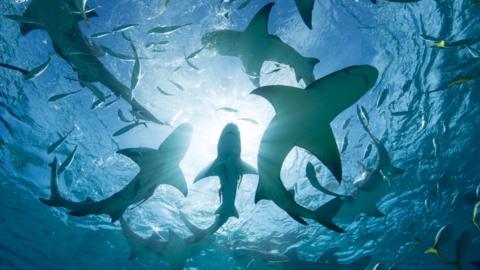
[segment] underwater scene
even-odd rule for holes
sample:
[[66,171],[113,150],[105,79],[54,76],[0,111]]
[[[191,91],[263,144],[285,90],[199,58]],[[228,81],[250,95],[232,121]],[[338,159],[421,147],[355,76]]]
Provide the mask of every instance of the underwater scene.
[[209,269],[216,270],[255,269],[376,270],[411,269],[480,269],[480,144],[475,141],[480,135],[480,0],[61,0],[0,0],[0,269]]

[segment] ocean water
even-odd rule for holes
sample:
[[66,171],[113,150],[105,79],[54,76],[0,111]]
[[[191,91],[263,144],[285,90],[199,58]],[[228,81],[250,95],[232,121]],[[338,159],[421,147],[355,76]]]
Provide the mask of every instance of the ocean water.
[[[308,29],[300,17],[293,0],[277,0],[269,19],[269,32],[276,35],[303,55],[320,59],[314,70],[315,79],[350,65],[369,64],[379,69],[379,81],[357,102],[368,111],[370,129],[385,145],[395,166],[406,172],[389,180],[387,190],[376,204],[386,217],[359,216],[347,221],[335,221],[348,232],[341,234],[331,231],[312,221],[302,226],[269,200],[254,204],[258,176],[244,176],[236,198],[239,219],[232,218],[219,230],[205,248],[187,261],[186,269],[244,269],[248,267],[232,257],[232,249],[242,248],[283,253],[294,246],[305,260],[313,260],[329,249],[337,247],[339,260],[345,264],[367,255],[373,256],[368,269],[381,262],[385,269],[453,269],[457,268],[423,251],[433,244],[436,232],[444,225],[452,223],[451,237],[441,247],[446,262],[456,259],[455,242],[466,229],[470,232],[466,247],[461,249],[461,269],[476,269],[468,262],[480,259],[480,231],[471,223],[474,206],[478,200],[474,191],[479,184],[480,125],[479,102],[480,59],[474,52],[480,50],[480,43],[442,48],[425,39],[425,34],[448,42],[480,37],[480,5],[472,0],[421,0],[415,3],[398,3],[381,1],[376,5],[366,0],[336,0],[316,1],[313,13],[313,30]],[[0,68],[0,269],[171,269],[163,258],[129,260],[130,247],[117,222],[111,223],[108,215],[73,217],[65,209],[44,206],[38,198],[50,195],[50,162],[56,157],[63,161],[76,145],[78,150],[73,162],[59,178],[60,191],[69,200],[82,201],[88,197],[97,200],[108,197],[126,185],[138,172],[137,164],[115,152],[120,149],[134,147],[156,148],[174,128],[153,123],[137,127],[119,136],[111,136],[125,125],[117,116],[118,109],[128,112],[129,106],[123,99],[106,108],[90,109],[95,97],[77,82],[64,78],[77,76],[71,67],[54,52],[51,39],[45,31],[36,30],[23,37],[16,22],[1,16],[0,21],[0,61],[27,69],[38,66],[52,53],[52,59],[46,71],[33,80],[24,80],[20,73]],[[214,178],[193,183],[196,174],[216,157],[217,142],[225,123],[234,122],[240,127],[242,145],[242,159],[256,166],[261,137],[276,112],[264,98],[248,94],[255,89],[238,58],[223,56],[210,50],[202,50],[192,61],[198,70],[186,64],[183,57],[203,47],[200,40],[204,34],[221,29],[243,30],[254,15],[268,1],[252,0],[244,9],[237,9],[243,1],[171,0],[166,9],[163,0],[92,0],[87,3],[96,9],[97,17],[78,23],[87,36],[125,24],[134,23],[140,25],[127,31],[142,57],[140,79],[134,91],[135,98],[158,118],[175,126],[187,121],[194,127],[192,142],[181,164],[189,189],[187,198],[170,186],[160,185],[152,197],[138,207],[126,211],[124,215],[133,230],[144,238],[155,232],[166,238],[170,229],[185,238],[191,234],[179,216],[180,211],[201,228],[212,224],[218,204],[218,180]],[[377,159],[375,148],[365,160],[364,154],[371,141],[357,119],[355,105],[340,114],[331,124],[339,149],[349,140],[342,154],[343,180],[339,186],[329,171],[304,149],[294,147],[282,167],[282,181],[287,188],[295,187],[297,202],[312,209],[333,198],[314,189],[305,178],[305,167],[309,160],[320,168],[319,179],[323,185],[339,193],[352,193],[363,172],[360,162],[372,169]],[[296,81],[294,70],[285,66],[275,73],[275,63],[267,62],[262,67],[261,85],[280,84],[304,88],[305,83]],[[106,55],[100,59],[120,81],[129,86],[133,63]],[[131,55],[130,44],[119,34],[91,40],[115,51]],[[1,0],[0,14],[23,14],[30,0]],[[192,23],[169,34],[145,34],[149,29],[161,25],[177,25]],[[57,151],[48,155],[47,148],[62,135],[73,129],[72,133]],[[54,94],[83,89],[78,93],[52,103],[47,100]],[[144,43],[168,39],[158,52],[145,48]],[[377,99],[388,88],[384,103],[377,107]],[[163,95],[156,89],[157,85],[174,96]],[[221,111],[221,107],[236,108],[238,112]],[[257,125],[240,118],[256,119]],[[181,91],[170,80],[185,88]],[[428,93],[447,85],[444,90]]]

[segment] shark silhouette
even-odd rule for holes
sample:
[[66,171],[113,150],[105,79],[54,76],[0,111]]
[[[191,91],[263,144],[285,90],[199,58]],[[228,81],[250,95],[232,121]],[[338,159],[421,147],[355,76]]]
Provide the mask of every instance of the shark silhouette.
[[368,266],[371,260],[371,256],[365,256],[349,264],[342,264],[336,261],[332,262],[310,261],[300,259],[295,249],[288,250],[285,254],[272,253],[246,248],[237,248],[232,251],[234,259],[245,265],[247,269],[252,270],[258,269],[259,270],[269,269],[288,270],[294,270],[298,269],[307,270],[363,270]]
[[50,198],[41,198],[40,200],[47,205],[55,207],[63,207],[70,211],[70,215],[79,216],[108,214],[111,218],[113,222],[119,219],[127,208],[131,205],[138,203],[142,203],[152,196],[157,187],[161,184],[168,184],[178,189],[185,197],[188,191],[184,176],[179,166],[180,161],[182,160],[187,150],[190,140],[192,132],[192,127],[188,124],[182,124],[175,129],[164,141],[158,149],[142,148],[133,148],[120,150],[119,153],[128,157],[138,164],[140,171],[125,187],[116,193],[109,197],[100,201],[94,201],[89,198],[82,202],[75,202],[65,199],[60,193],[57,180],[57,160],[55,159],[51,164],[51,193]]
[[258,86],[260,73],[262,66],[265,61],[272,61],[285,64],[290,66],[295,70],[297,81],[303,80],[307,85],[311,83],[315,80],[313,72],[314,67],[319,61],[318,59],[305,57],[298,53],[296,50],[285,43],[279,37],[268,34],[268,21],[270,12],[274,4],[270,3],[262,8],[254,17],[246,29],[242,32],[227,30],[221,30],[208,33],[202,37],[202,44],[207,48],[214,49],[221,55],[238,57],[241,60],[247,74],[255,85]]
[[339,153],[330,123],[337,115],[352,105],[374,85],[378,76],[378,72],[376,68],[366,65],[352,66],[330,74],[310,84],[306,89],[302,89],[286,86],[266,86],[255,89],[252,93],[266,98],[274,107],[276,114],[268,126],[261,140],[258,158],[259,179],[254,202],[264,199],[271,200],[297,221],[306,224],[303,218],[312,219],[335,231],[342,232],[344,231],[332,222],[331,218],[341,204],[335,201],[314,211],[305,208],[296,203],[292,194],[286,190],[280,177],[280,173],[284,160],[294,146],[299,146],[309,151],[316,157],[331,171],[339,182],[342,177],[342,169]]
[[[93,83],[98,82],[108,88],[117,96],[122,98],[131,105],[133,111],[139,118],[161,124],[166,124],[159,120],[135,99],[130,89],[119,81],[101,62],[98,57],[102,55],[102,51],[83,34],[78,24],[84,18],[80,12],[71,12],[78,9],[72,1],[54,0],[32,0],[24,14],[23,17],[37,23],[20,23],[20,29],[23,36],[31,31],[37,29],[46,31],[49,35],[52,41],[55,52],[68,63],[77,72],[79,81],[83,83]],[[88,12],[88,17],[96,16],[95,12]]]
[[187,260],[204,250],[212,241],[212,237],[206,237],[197,242],[194,236],[186,238],[182,238],[174,232],[170,230],[168,239],[164,239],[156,234],[152,234],[152,236],[148,238],[143,238],[135,233],[129,226],[123,217],[119,219],[124,236],[131,247],[131,252],[129,260],[133,260],[137,258],[146,257],[146,258],[156,256],[165,259],[170,265],[173,270],[179,270],[184,269]]
[[[339,212],[335,215],[335,219],[352,220],[362,213],[376,217],[381,217],[385,216],[382,212],[378,210],[377,205],[378,201],[387,193],[388,183],[385,178],[395,177],[403,173],[405,170],[395,167],[392,163],[388,152],[382,142],[373,135],[367,125],[366,120],[362,115],[360,110],[357,110],[358,117],[362,126],[372,140],[377,152],[378,158],[374,169],[367,170],[362,180],[358,182],[358,188],[353,199],[347,199],[343,200]],[[340,200],[338,197],[332,200]]]
[[215,213],[217,215],[213,224],[206,229],[203,230],[196,227],[192,224],[182,215],[182,218],[191,231],[199,240],[206,235],[216,232],[221,226],[227,222],[230,217],[238,217],[238,213],[235,207],[235,201],[237,189],[244,174],[258,174],[257,170],[253,167],[245,162],[241,158],[241,148],[240,133],[237,125],[230,123],[223,128],[217,147],[217,158],[208,166],[197,175],[194,182],[213,176],[218,176],[220,180],[220,193],[221,204]]

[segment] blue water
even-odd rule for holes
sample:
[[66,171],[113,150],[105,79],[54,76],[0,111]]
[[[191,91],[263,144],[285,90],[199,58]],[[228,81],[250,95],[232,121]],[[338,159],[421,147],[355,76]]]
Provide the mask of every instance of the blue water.
[[[452,222],[455,234],[444,251],[449,261],[454,257],[454,241],[465,228],[472,232],[471,246],[465,256],[464,269],[472,269],[468,261],[480,259],[480,233],[471,223],[476,187],[480,182],[479,145],[480,126],[479,103],[480,61],[472,62],[472,55],[463,47],[444,49],[433,48],[419,35],[424,34],[449,40],[480,37],[480,5],[471,0],[440,1],[426,0],[411,4],[381,2],[376,6],[365,0],[342,0],[316,1],[313,18],[313,30],[309,30],[303,23],[292,0],[281,0],[273,7],[268,29],[304,55],[321,59],[314,72],[317,78],[350,65],[371,64],[380,71],[379,82],[358,102],[369,111],[371,131],[384,142],[396,166],[403,168],[407,172],[391,181],[387,195],[377,204],[387,217],[379,218],[363,216],[350,223],[339,223],[348,232],[340,235],[314,223],[306,226],[297,223],[271,202],[254,203],[257,176],[245,176],[235,202],[241,218],[232,219],[219,230],[210,246],[187,263],[188,269],[244,269],[230,254],[229,247],[245,247],[282,252],[295,245],[303,257],[313,260],[329,248],[340,247],[339,258],[346,263],[365,254],[373,256],[370,270],[376,262],[395,269],[456,269],[440,262],[434,255],[423,253],[433,242],[437,229]],[[49,195],[49,164],[55,155],[62,160],[78,144],[77,156],[60,181],[61,192],[71,200],[102,199],[121,189],[139,171],[134,162],[114,152],[125,147],[157,147],[173,128],[154,124],[136,128],[121,136],[112,137],[113,133],[125,125],[117,117],[117,110],[130,108],[122,100],[107,108],[91,110],[92,94],[84,89],[80,93],[53,103],[46,101],[56,93],[81,89],[78,83],[65,80],[65,76],[76,77],[71,68],[61,57],[54,56],[47,70],[35,80],[27,81],[11,70],[0,69],[0,269],[170,269],[162,259],[128,261],[130,249],[117,223],[110,223],[108,216],[72,217],[64,210],[44,206],[37,198]],[[267,2],[254,0],[243,10],[236,10],[240,0],[222,4],[214,0],[184,1],[173,0],[165,11],[161,0],[90,0],[89,5],[97,7],[98,18],[92,18],[90,27],[80,22],[81,29],[89,35],[128,23],[140,23],[139,27],[128,32],[138,44],[158,40],[169,40],[163,53],[153,53],[139,45],[139,54],[153,59],[141,61],[142,76],[134,96],[159,118],[175,125],[188,121],[194,128],[192,143],[181,165],[189,186],[189,196],[185,198],[173,187],[161,185],[147,202],[125,214],[134,231],[145,237],[155,232],[165,236],[170,228],[184,236],[190,234],[177,214],[181,211],[197,224],[206,228],[213,220],[215,210],[218,206],[217,181],[213,179],[193,184],[194,176],[215,157],[217,140],[224,125],[232,121],[239,125],[242,138],[242,158],[251,164],[256,164],[261,136],[275,112],[267,100],[247,94],[254,89],[238,58],[221,56],[205,49],[193,61],[201,70],[195,71],[184,63],[184,56],[200,48],[202,35],[217,29],[244,29],[253,15]],[[326,168],[321,169],[321,182],[331,189],[347,193],[354,190],[353,182],[361,176],[363,170],[359,164],[370,141],[356,119],[356,109],[353,105],[331,123],[339,148],[347,135],[349,145],[341,155],[345,179],[339,187]],[[23,38],[16,23],[0,16],[0,62],[11,63],[21,67],[32,67],[42,63],[53,50],[51,41],[44,31],[34,31]],[[330,198],[311,187],[305,177],[304,169],[308,161],[315,161],[306,151],[295,147],[283,165],[282,178],[287,188],[295,185],[301,205],[316,207]],[[110,71],[128,86],[133,63],[106,56],[101,59]],[[278,84],[299,86],[291,69],[285,68],[279,72],[262,76],[261,85]],[[118,34],[94,41],[120,52],[130,53],[129,44]],[[1,0],[0,14],[22,14],[30,1],[18,0]],[[193,24],[166,36],[145,35],[146,31],[161,24],[171,25],[189,23]],[[425,94],[459,77],[474,76],[474,82],[454,86],[445,91]],[[73,128],[74,132],[55,154],[47,154],[46,150],[59,136]],[[384,89],[390,90],[384,104],[376,108],[377,98]],[[223,106],[238,108],[238,113],[216,111]],[[377,156],[373,153],[364,163],[372,168]],[[171,97],[158,94],[156,86],[176,95]],[[238,119],[244,117],[256,119],[258,126]],[[266,73],[274,68],[273,63],[266,63],[262,70]],[[186,91],[179,91],[168,79],[181,84]],[[226,9],[231,11],[228,19],[220,13]],[[341,126],[350,117],[351,121],[346,130]],[[404,115],[391,114],[402,111],[412,111]],[[480,51],[480,44],[473,44],[473,48]]]

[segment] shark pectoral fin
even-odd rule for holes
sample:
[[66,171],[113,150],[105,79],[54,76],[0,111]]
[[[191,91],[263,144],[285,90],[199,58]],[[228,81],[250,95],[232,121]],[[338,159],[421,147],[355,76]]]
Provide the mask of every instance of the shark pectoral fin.
[[198,173],[194,180],[194,183],[198,182],[199,180],[214,176],[218,176],[218,163],[216,160],[214,161]]
[[247,32],[257,36],[260,35],[268,35],[268,26],[269,16],[274,3],[268,3],[259,11],[257,13],[253,19],[250,22],[245,32]]
[[252,91],[251,93],[262,97],[266,99],[271,103],[274,108],[277,115],[286,116],[287,112],[296,111],[298,110],[297,106],[305,101],[306,95],[305,91],[302,89],[294,88],[294,87],[274,85],[275,86],[266,86],[260,87]]
[[331,129],[329,125],[326,127],[320,127],[305,134],[297,141],[296,145],[309,151],[317,158],[330,170],[337,180],[339,182],[341,182],[342,176],[342,167],[339,153],[335,138]]
[[238,167],[239,167],[239,171],[242,175],[249,174],[253,174],[258,175],[258,173],[257,169],[247,163],[242,160],[240,160]]
[[344,233],[345,231],[333,222],[332,219],[338,212],[343,203],[343,200],[337,197],[329,201],[321,206],[317,209],[315,210],[315,214],[318,216],[314,220],[326,227],[332,230],[337,232]]
[[123,149],[116,152],[119,154],[121,154],[131,159],[141,167],[147,165],[143,162],[146,160],[146,156],[153,154],[156,150],[145,148],[126,148],[128,149]]
[[379,210],[378,209],[374,204],[373,206],[368,209],[365,210],[364,213],[371,216],[376,217],[385,217],[385,214],[383,213]]
[[309,29],[312,29],[312,13],[314,6],[314,4],[315,0],[295,0],[296,5],[302,19]]

